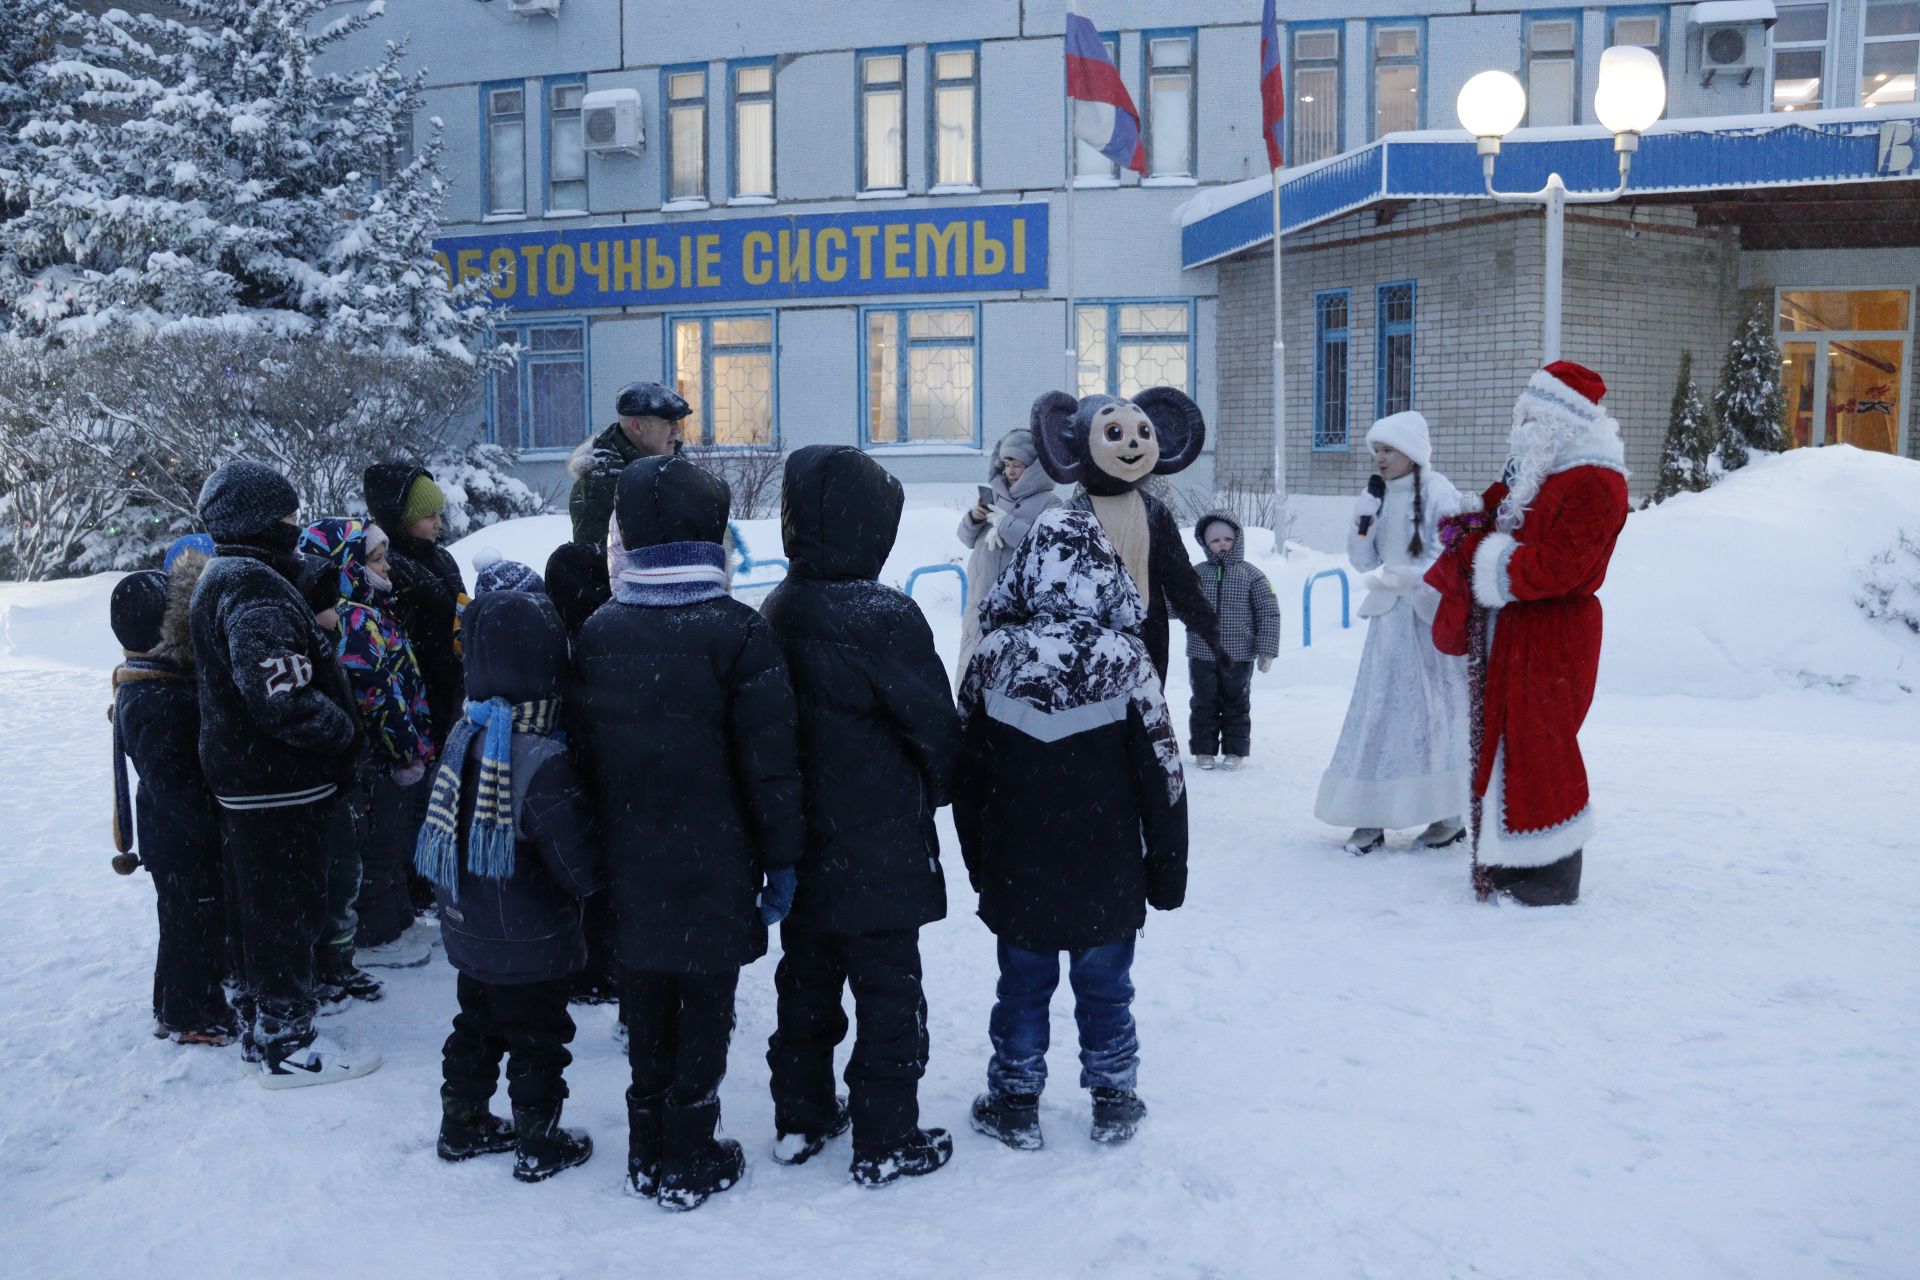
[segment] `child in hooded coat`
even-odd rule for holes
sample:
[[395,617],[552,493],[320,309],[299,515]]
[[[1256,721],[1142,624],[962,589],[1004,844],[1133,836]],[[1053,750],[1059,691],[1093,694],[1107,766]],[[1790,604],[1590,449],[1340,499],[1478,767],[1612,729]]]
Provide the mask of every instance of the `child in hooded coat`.
[[[171,570],[134,573],[115,585],[109,617],[126,659],[113,673],[113,720],[116,843],[124,854],[132,851],[136,826],[140,864],[150,872],[156,892],[158,943],[153,986],[154,1033],[178,1043],[223,1046],[234,1042],[237,1021],[222,988],[227,966],[219,822],[198,758],[199,711],[187,606],[208,558],[196,549],[173,558]],[[138,775],[137,807],[131,808],[125,768],[130,759]]]
[[1147,610],[1138,590],[1093,513],[1069,509],[1042,515],[986,603],[988,633],[970,662],[958,703],[964,735],[953,814],[981,918],[998,938],[999,986],[988,1029],[994,1052],[987,1071],[988,1090],[973,1103],[973,1127],[1019,1150],[1042,1145],[1037,1102],[1046,1082],[1050,1000],[1059,980],[1059,952],[1067,952],[1080,1038],[1081,1086],[1093,1091],[1093,1139],[1113,1143],[1129,1139],[1146,1113],[1137,1093],[1138,1041],[1131,1009],[1133,948],[1148,907],[1172,911],[1184,902],[1187,872],[1187,806],[1177,735],[1145,643],[1135,632]]
[[[447,1161],[516,1149],[515,1178],[537,1182],[591,1157],[592,1143],[584,1133],[559,1128],[574,1026],[566,1007],[569,991],[586,958],[581,899],[603,887],[603,857],[589,797],[557,730],[568,664],[566,633],[550,602],[536,594],[502,591],[479,596],[468,610],[463,648],[469,702],[440,762],[416,854],[418,869],[434,884],[447,957],[457,971],[459,1011],[443,1050],[442,1123],[436,1150]],[[505,1126],[489,1109],[504,1056],[513,1124]]]
[[623,551],[613,600],[588,619],[574,646],[574,677],[568,701],[570,735],[595,792],[607,848],[629,1037],[629,1187],[668,1208],[689,1209],[737,1183],[745,1168],[739,1143],[715,1138],[739,969],[766,953],[768,928],[789,909],[806,838],[793,699],[778,638],[761,614],[727,595],[724,546],[730,495],[724,483],[680,457],[649,457],[630,463],[620,474],[615,524]]
[[1034,521],[1045,511],[1062,505],[1051,476],[1038,464],[1037,450],[1030,429],[1017,428],[1000,437],[989,470],[990,505],[976,505],[962,516],[957,532],[960,541],[972,551],[967,568],[967,600],[963,618],[958,671],[963,674],[967,663],[982,634],[979,608],[1012,559]]
[[1254,668],[1267,672],[1279,650],[1281,616],[1275,592],[1264,574],[1244,560],[1244,528],[1229,512],[1216,510],[1200,518],[1194,535],[1206,558],[1193,571],[1218,620],[1219,648],[1210,647],[1197,632],[1188,632],[1187,644],[1190,678],[1190,747],[1200,768],[1213,769],[1217,752],[1223,767],[1235,770],[1251,752],[1251,681]]

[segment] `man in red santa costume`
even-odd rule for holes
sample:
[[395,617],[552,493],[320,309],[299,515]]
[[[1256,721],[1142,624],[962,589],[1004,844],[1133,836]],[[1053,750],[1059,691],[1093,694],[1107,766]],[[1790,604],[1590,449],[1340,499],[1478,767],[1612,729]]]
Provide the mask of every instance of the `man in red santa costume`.
[[1466,513],[1440,525],[1447,551],[1425,577],[1444,597],[1434,623],[1434,641],[1442,652],[1468,655],[1472,704],[1475,889],[1483,900],[1499,892],[1529,906],[1570,904],[1578,898],[1584,845],[1595,830],[1586,774],[1576,738],[1594,693],[1602,635],[1602,608],[1596,596],[1629,508],[1619,425],[1599,408],[1606,388],[1598,375],[1579,365],[1559,360],[1534,374],[1516,404],[1506,474],[1478,499],[1463,498]]

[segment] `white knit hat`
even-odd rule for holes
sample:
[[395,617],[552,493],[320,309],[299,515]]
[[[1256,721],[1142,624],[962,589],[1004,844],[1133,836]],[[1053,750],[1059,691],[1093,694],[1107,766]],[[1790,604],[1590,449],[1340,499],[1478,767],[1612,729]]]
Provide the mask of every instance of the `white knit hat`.
[[1375,422],[1367,431],[1365,441],[1367,445],[1384,444],[1397,450],[1423,469],[1430,465],[1431,446],[1428,422],[1421,413],[1409,410],[1388,416]]

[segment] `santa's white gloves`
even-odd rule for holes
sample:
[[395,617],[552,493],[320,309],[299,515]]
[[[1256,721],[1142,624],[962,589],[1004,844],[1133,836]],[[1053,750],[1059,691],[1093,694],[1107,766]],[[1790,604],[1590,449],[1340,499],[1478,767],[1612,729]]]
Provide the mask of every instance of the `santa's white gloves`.
[[1274,660],[1272,656],[1262,656],[1257,659],[1257,666],[1260,673],[1266,673],[1270,670]]

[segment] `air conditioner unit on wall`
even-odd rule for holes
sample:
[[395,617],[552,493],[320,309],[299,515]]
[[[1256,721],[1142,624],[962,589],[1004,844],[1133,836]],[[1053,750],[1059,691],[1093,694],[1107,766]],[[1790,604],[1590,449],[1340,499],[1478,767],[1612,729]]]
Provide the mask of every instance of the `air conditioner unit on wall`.
[[1766,32],[1777,20],[1777,11],[1773,0],[1707,0],[1693,6],[1688,15],[1688,23],[1700,31],[1700,67],[1703,85],[1710,85],[1718,74],[1739,74],[1742,86],[1748,84],[1755,73],[1764,67],[1767,57]]
[[508,0],[508,12],[514,16],[525,17],[549,16],[557,17],[562,0]]
[[585,150],[597,153],[623,152],[637,153],[644,144],[641,95],[637,89],[620,88],[588,92],[582,99],[582,130]]

